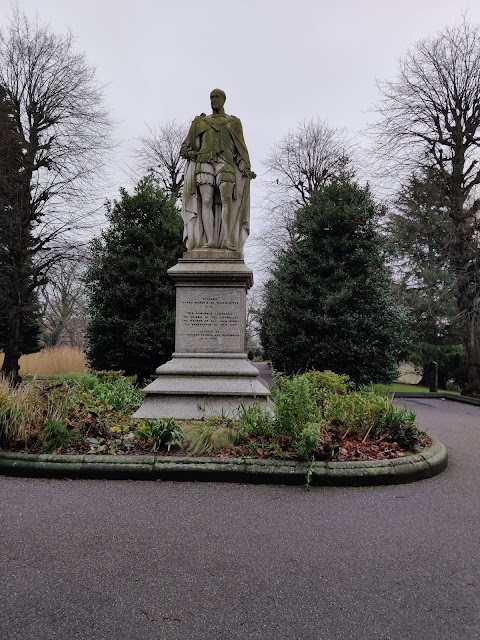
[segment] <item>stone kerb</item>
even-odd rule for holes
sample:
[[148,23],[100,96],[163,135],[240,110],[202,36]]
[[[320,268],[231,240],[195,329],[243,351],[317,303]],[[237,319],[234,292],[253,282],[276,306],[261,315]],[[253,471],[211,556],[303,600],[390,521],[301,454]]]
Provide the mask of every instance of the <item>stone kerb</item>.
[[432,437],[432,446],[422,449],[418,454],[390,460],[347,462],[308,462],[239,458],[207,458],[167,456],[60,455],[52,454],[33,454],[0,452],[0,474],[18,476],[99,479],[129,479],[195,481],[242,482],[242,483],[304,485],[308,474],[311,486],[350,486],[406,483],[433,477],[447,468],[448,458],[445,446],[438,440]]

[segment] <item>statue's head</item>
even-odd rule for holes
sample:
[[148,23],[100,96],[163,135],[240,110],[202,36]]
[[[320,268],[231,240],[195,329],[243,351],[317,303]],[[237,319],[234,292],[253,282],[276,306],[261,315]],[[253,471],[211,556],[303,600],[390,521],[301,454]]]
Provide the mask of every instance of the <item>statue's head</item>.
[[224,91],[220,89],[215,89],[211,91],[210,96],[211,106],[214,111],[222,109],[225,103],[226,99],[226,95]]

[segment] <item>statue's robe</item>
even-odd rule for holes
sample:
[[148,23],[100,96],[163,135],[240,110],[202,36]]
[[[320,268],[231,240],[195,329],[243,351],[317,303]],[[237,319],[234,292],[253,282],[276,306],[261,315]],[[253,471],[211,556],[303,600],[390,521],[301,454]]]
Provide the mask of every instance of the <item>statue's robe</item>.
[[[250,201],[250,179],[243,176],[241,170],[250,169],[250,161],[247,149],[245,144],[241,122],[237,117],[229,115],[223,115],[223,125],[228,131],[234,144],[234,160],[235,182],[233,195],[232,216],[232,236],[233,244],[241,251],[249,233]],[[199,170],[199,161],[187,161],[183,190],[182,207],[182,216],[184,223],[184,238],[188,250],[202,247],[206,242],[205,236],[201,219],[201,197],[196,182],[196,175]],[[210,117],[203,115],[196,117],[191,124],[188,134],[182,146],[182,150],[199,152],[201,148],[202,136],[216,121]],[[215,218],[215,247],[220,248],[225,248],[225,235],[221,219],[221,202],[217,188],[214,210]],[[209,162],[203,153],[200,157],[202,162]],[[211,157],[210,161],[217,161],[219,157]]]

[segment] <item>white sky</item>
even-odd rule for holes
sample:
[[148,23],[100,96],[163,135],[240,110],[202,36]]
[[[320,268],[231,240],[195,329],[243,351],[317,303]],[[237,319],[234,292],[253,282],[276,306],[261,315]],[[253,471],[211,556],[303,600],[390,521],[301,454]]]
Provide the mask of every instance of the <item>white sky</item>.
[[[76,37],[78,49],[85,52],[89,62],[97,67],[98,77],[105,86],[105,102],[117,124],[116,135],[122,142],[117,155],[118,166],[112,170],[112,188],[105,196],[114,197],[119,186],[130,186],[129,179],[122,168],[129,160],[129,151],[138,137],[146,132],[146,124],[156,124],[167,120],[190,121],[196,114],[210,111],[209,92],[218,86],[227,92],[226,112],[241,118],[253,168],[261,176],[263,170],[261,162],[273,144],[300,121],[313,116],[325,117],[332,126],[346,127],[352,134],[360,133],[372,117],[368,112],[378,98],[376,80],[391,79],[396,75],[399,57],[415,42],[459,21],[466,11],[468,21],[480,23],[480,0],[207,0],[18,0],[18,7],[32,18],[36,14],[56,32],[62,33],[70,29]],[[252,183],[252,229],[258,231],[261,213],[261,188]],[[11,12],[11,0],[0,0],[1,24],[5,25]]]

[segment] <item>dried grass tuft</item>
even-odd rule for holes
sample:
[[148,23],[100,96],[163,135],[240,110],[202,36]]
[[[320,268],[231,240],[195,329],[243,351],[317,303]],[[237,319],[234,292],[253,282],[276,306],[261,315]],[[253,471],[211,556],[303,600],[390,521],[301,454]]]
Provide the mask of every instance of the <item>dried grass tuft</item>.
[[41,391],[36,385],[30,383],[22,384],[13,388],[4,377],[0,377],[0,444],[10,444],[16,442],[25,444],[28,440],[30,435],[44,422],[44,415]]
[[[64,345],[44,349],[36,353],[25,355],[20,358],[20,373],[22,376],[31,375],[48,375],[66,373],[83,372],[87,370],[87,365],[84,352],[78,348]],[[2,365],[4,356],[0,353],[0,366]]]
[[210,422],[185,425],[183,428],[184,438],[187,451],[196,456],[209,455],[215,451],[223,449],[228,449],[233,447],[238,437],[238,431],[232,427],[226,426],[219,426]]

